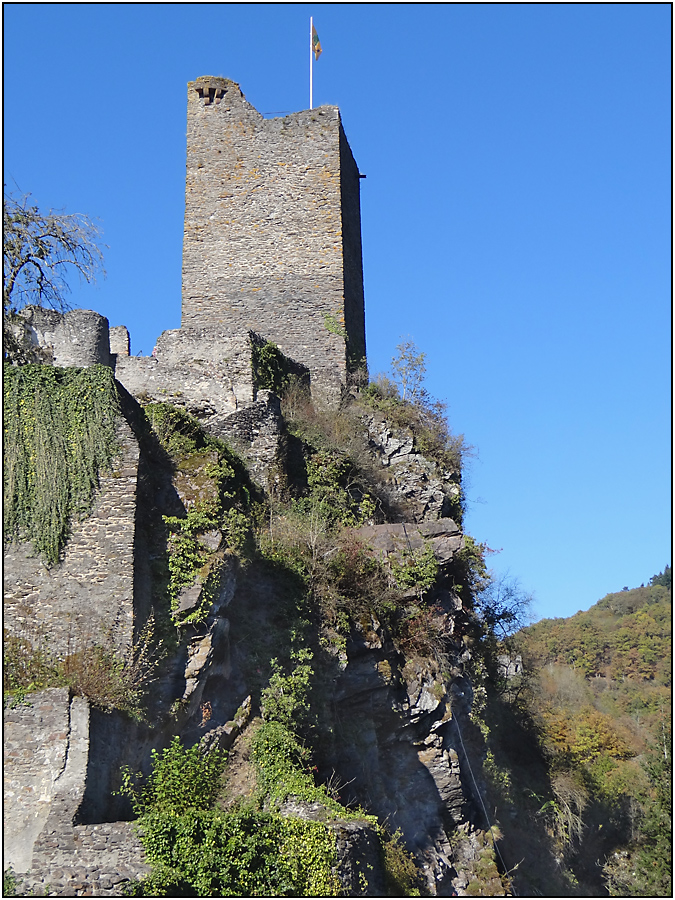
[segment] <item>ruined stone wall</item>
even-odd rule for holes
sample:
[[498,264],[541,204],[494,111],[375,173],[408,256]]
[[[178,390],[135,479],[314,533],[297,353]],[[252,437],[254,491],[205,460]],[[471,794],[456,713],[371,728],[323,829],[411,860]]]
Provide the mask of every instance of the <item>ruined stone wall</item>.
[[[4,868],[11,867],[19,877],[19,890],[42,896],[48,884],[51,895],[64,896],[90,895],[105,896],[121,895],[124,881],[141,877],[148,872],[139,838],[132,823],[125,821],[79,825],[74,824],[82,806],[91,776],[91,724],[89,702],[81,698],[70,698],[66,688],[52,688],[31,695],[28,703],[4,711]],[[118,728],[117,753],[124,747],[124,732]]]
[[20,314],[28,327],[27,335],[33,346],[46,352],[48,359],[56,366],[69,367],[73,366],[86,367],[97,364],[110,365],[109,340],[109,324],[105,317],[93,311],[77,309],[62,313],[55,310],[27,306]]
[[140,450],[135,436],[126,420],[120,417],[117,424],[117,434],[121,449],[112,471],[100,474],[100,490],[90,516],[74,525],[61,562],[49,570],[27,543],[12,543],[5,548],[3,577],[4,581],[3,615],[5,627],[16,634],[24,635],[32,642],[47,639],[49,649],[63,656],[84,646],[102,642],[109,634],[119,647],[129,646],[134,637],[134,627],[144,623],[135,621],[134,586],[137,476]]
[[188,85],[187,175],[183,263],[182,327],[201,327],[238,334],[252,330],[275,342],[285,355],[310,368],[314,393],[339,396],[340,384],[347,381],[347,354],[358,361],[366,356],[360,228],[359,174],[342,128],[338,108],[329,106],[266,120],[245,99],[237,84],[224,78],[200,78]]
[[236,334],[219,332],[215,329],[200,327],[166,331],[161,334],[151,357],[139,357],[117,354],[114,360],[115,377],[130,393],[146,402],[169,402],[184,409],[202,419],[212,415],[231,412],[254,401],[255,391],[251,362],[251,343],[246,331]]

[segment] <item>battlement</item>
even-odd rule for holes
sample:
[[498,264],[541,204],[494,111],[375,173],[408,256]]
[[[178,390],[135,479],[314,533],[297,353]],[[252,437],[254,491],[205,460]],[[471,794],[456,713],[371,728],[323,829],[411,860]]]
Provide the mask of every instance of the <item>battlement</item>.
[[328,398],[337,396],[348,381],[350,372],[365,364],[365,324],[360,215],[360,177],[345,135],[337,107],[328,106],[267,120],[247,101],[238,85],[227,79],[208,76],[188,83],[186,202],[183,259],[182,326],[206,328],[238,334],[254,331],[277,344],[284,354],[310,369],[313,392]]

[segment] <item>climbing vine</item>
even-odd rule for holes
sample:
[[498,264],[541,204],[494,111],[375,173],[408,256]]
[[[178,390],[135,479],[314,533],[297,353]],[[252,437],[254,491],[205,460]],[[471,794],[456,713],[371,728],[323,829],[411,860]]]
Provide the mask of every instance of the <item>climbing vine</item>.
[[121,793],[129,797],[142,829],[141,837],[152,871],[145,879],[130,886],[132,894],[150,896],[336,896],[341,886],[335,874],[337,859],[335,836],[324,823],[283,817],[277,813],[246,806],[226,812],[216,807],[225,757],[221,751],[203,752],[198,745],[186,750],[176,736],[166,750],[153,753],[153,770],[144,787],[138,787],[140,775],[123,768]]
[[253,340],[251,346],[252,350],[251,361],[254,383],[258,389],[269,390],[280,396],[288,384],[291,370],[287,359],[277,345],[272,342],[259,343]]
[[69,533],[72,521],[84,518],[91,510],[101,471],[109,468],[118,449],[115,433],[115,420],[120,410],[112,370],[100,365],[82,369],[33,364],[19,367],[6,367],[4,375],[4,526],[6,540],[29,541],[49,566],[57,563]]

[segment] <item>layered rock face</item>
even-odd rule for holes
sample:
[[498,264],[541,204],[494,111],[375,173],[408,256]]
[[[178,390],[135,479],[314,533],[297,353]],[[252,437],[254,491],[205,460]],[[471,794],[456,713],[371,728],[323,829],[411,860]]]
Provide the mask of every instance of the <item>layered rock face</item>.
[[436,463],[428,459],[416,449],[412,432],[408,429],[394,427],[381,413],[364,416],[364,426],[371,451],[387,475],[390,495],[395,509],[400,508],[396,520],[416,523],[451,517],[453,510],[460,501],[461,493],[459,472],[452,470],[444,470]]
[[[9,824],[9,860],[31,890],[49,883],[61,895],[93,889],[98,895],[119,894],[124,881],[148,871],[137,836],[120,818],[121,808],[110,792],[119,786],[119,767],[125,762],[148,769],[150,749],[166,746],[175,732],[187,743],[228,748],[234,761],[253,724],[252,696],[256,694],[256,658],[274,656],[285,636],[278,623],[284,601],[273,578],[253,566],[240,573],[235,556],[223,548],[223,534],[215,529],[198,537],[210,556],[192,585],[186,586],[177,599],[178,614],[188,616],[208,599],[210,609],[201,624],[189,628],[177,654],[164,662],[154,695],[155,726],[139,730],[122,721],[115,728],[98,712],[92,720],[87,702],[68,699],[67,692],[47,693],[33,711],[9,712],[8,789],[16,811]],[[325,740],[321,750],[321,772],[334,783],[344,803],[356,802],[402,836],[424,874],[429,892],[441,896],[462,894],[480,870],[481,885],[490,866],[490,893],[503,893],[479,799],[482,741],[470,717],[474,690],[465,670],[470,658],[460,635],[471,615],[456,592],[446,588],[435,593],[433,628],[444,636],[446,649],[441,662],[395,642],[374,615],[355,621],[346,641],[328,646],[318,676],[326,693]],[[431,548],[441,573],[450,571],[465,542],[461,527],[451,518],[437,517],[426,502],[429,474],[435,477],[445,498],[458,482],[441,480],[434,463],[426,462],[399,428],[397,439],[407,478],[389,487],[400,492],[398,508],[404,511],[411,494],[421,521],[364,526],[354,532],[368,552],[388,563]],[[140,534],[147,533],[151,505],[172,516],[213,493],[216,457],[208,450],[195,455],[189,465],[148,481],[148,460],[136,460],[142,483]],[[248,412],[228,433],[246,449],[252,473],[269,470],[270,462],[283,470],[284,456],[277,453],[285,430],[277,399],[267,392],[259,398],[260,416]],[[370,893],[381,894],[382,877],[372,859],[376,840],[370,823],[339,822],[340,874],[347,895],[357,893],[358,872],[373,866]],[[57,761],[49,789],[39,787],[40,805],[32,807],[29,788],[45,766],[39,752],[44,737],[51,752],[73,759]],[[311,817],[321,813],[290,801],[283,814]],[[75,755],[73,722],[82,734],[77,765]],[[270,420],[272,437],[266,444],[260,423]],[[153,553],[153,544],[136,544],[142,554]],[[140,558],[134,568],[142,574],[148,563]],[[18,752],[19,743],[37,750]],[[54,711],[42,713],[46,701]]]

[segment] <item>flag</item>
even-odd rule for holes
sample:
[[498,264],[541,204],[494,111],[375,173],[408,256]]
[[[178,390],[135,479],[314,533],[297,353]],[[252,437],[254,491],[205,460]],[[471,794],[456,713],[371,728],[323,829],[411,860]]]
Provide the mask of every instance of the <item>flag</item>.
[[318,59],[322,52],[320,41],[318,35],[314,26],[312,24],[312,47],[314,54],[315,60],[319,60]]

